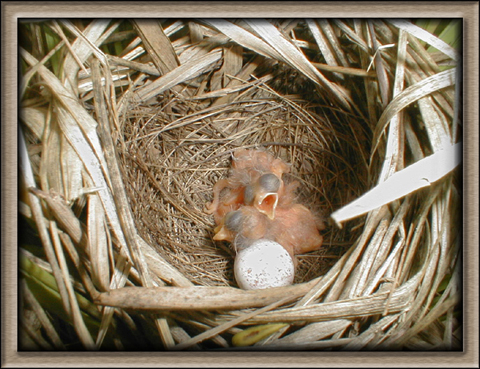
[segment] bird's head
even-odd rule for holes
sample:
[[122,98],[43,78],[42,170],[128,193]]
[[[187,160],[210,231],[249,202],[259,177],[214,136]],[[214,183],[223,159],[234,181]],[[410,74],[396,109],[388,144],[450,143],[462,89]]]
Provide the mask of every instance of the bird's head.
[[261,213],[267,215],[269,219],[273,220],[275,216],[275,210],[278,204],[279,198],[279,193],[283,185],[282,181],[273,173],[266,173],[259,177],[257,181],[245,187],[244,200],[246,204],[254,207]]

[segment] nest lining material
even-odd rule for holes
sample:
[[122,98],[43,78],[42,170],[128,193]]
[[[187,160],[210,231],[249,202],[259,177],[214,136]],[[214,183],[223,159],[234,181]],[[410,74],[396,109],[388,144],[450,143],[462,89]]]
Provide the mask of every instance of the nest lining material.
[[[77,61],[67,53],[64,69],[71,84],[66,87],[41,64],[35,71],[51,90],[38,94],[47,102],[48,110],[38,105],[38,99],[25,99],[21,114],[27,133],[24,170],[26,187],[39,187],[42,191],[22,192],[23,214],[43,229],[36,215],[43,213],[37,199],[44,201],[45,217],[58,222],[67,250],[82,278],[78,292],[99,304],[125,308],[161,337],[162,347],[189,348],[204,341],[215,347],[230,347],[225,338],[242,331],[239,327],[267,323],[282,323],[279,331],[256,345],[287,345],[305,349],[340,347],[347,349],[394,347],[438,347],[446,337],[456,342],[458,335],[446,330],[458,326],[452,312],[459,300],[458,275],[459,232],[452,224],[458,211],[459,187],[449,176],[426,189],[417,191],[348,222],[342,229],[332,224],[323,232],[325,245],[320,251],[301,256],[295,288],[247,293],[233,288],[232,252],[226,244],[212,242],[213,220],[202,212],[215,182],[228,174],[231,153],[237,148],[266,148],[292,165],[291,177],[301,181],[304,203],[327,218],[333,211],[352,202],[379,181],[435,152],[461,135],[455,116],[452,73],[439,69],[440,58],[430,55],[406,25],[400,22],[299,21],[271,22],[210,22],[174,22],[163,27],[157,22],[134,22],[134,33],[149,52],[132,63],[111,56],[109,69],[94,58],[88,63],[93,90],[76,79]],[[392,99],[390,81],[397,79],[401,68],[406,86],[419,85],[420,96],[408,90],[403,101]],[[75,330],[85,348],[95,347],[80,316],[72,312]],[[109,290],[113,278],[115,285],[171,286],[137,290],[117,288],[99,296],[95,289]],[[291,31],[305,38],[304,53],[312,62],[299,57]],[[113,316],[102,310],[105,327],[119,319],[132,325],[128,313]],[[94,22],[87,26],[100,30],[85,37],[93,38],[107,31],[105,22]],[[76,98],[79,91],[85,102],[94,101],[96,113],[92,116]],[[79,41],[72,49],[91,56],[91,45]],[[456,53],[438,42],[434,45],[452,60],[456,60]],[[43,266],[62,285],[57,268],[47,252],[52,269]],[[146,311],[172,311],[169,317],[151,318]],[[22,48],[22,58],[32,67],[39,62]],[[126,70],[131,82],[114,82],[113,75],[121,76]],[[227,301],[237,301],[237,305],[217,311]],[[41,233],[43,246],[48,249],[48,234]],[[138,44],[134,39],[124,53],[132,51]],[[439,324],[438,318],[447,315],[448,325]],[[397,44],[376,53],[379,45]],[[77,302],[60,291],[63,301]],[[80,254],[88,260],[76,259],[75,246]],[[394,120],[395,114],[401,114],[401,126]],[[103,342],[105,331],[100,331],[98,342]],[[395,97],[403,88],[396,83]],[[157,49],[154,40],[167,47]],[[98,189],[85,194],[84,187]],[[25,251],[29,261],[37,258]],[[325,71],[320,77],[314,66]],[[367,71],[372,60],[375,71]]]

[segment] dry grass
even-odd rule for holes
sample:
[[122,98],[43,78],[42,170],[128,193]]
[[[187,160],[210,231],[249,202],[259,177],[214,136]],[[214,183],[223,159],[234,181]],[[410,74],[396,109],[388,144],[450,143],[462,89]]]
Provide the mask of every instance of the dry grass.
[[[21,24],[20,54],[23,62],[20,156],[21,188],[20,209],[27,232],[20,245],[24,323],[21,327],[23,348],[46,349],[215,349],[234,345],[271,349],[366,349],[457,350],[461,348],[460,214],[459,155],[452,155],[461,136],[460,103],[455,87],[458,52],[447,43],[409,22],[330,20],[264,20],[64,21]],[[212,241],[214,221],[204,213],[205,203],[211,200],[213,183],[227,174],[234,149],[263,147],[292,164],[291,177],[301,181],[300,199],[328,221],[323,249],[301,256],[294,287],[244,292],[236,287],[232,271],[232,251],[227,244]]]

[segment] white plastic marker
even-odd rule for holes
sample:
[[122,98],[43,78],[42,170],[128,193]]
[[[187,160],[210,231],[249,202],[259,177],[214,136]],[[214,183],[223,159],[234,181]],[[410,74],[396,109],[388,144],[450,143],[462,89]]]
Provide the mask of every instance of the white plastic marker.
[[442,149],[427,157],[390,176],[389,178],[349,204],[331,214],[332,218],[340,228],[340,223],[356,217],[387,204],[408,194],[419,189],[430,185],[446,175],[459,165],[462,160],[462,142],[452,145],[447,145]]

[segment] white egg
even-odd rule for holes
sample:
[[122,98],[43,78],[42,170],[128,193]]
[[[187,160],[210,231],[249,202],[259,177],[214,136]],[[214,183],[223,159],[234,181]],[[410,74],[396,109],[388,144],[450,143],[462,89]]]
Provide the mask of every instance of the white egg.
[[279,243],[265,239],[255,241],[251,246],[238,251],[234,263],[234,270],[235,278],[240,288],[248,290],[285,286],[292,284],[294,279],[294,263],[290,255]]

